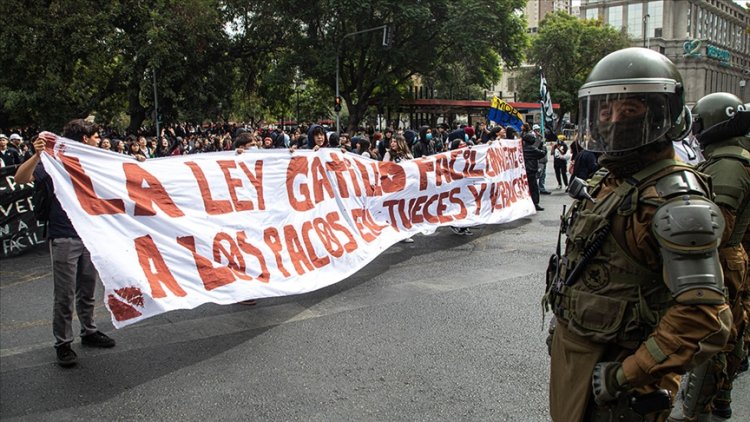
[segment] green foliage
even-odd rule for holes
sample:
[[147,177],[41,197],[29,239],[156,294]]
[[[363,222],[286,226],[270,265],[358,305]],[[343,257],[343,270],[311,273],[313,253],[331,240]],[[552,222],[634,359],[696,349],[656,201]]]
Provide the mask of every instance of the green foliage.
[[[525,0],[419,0],[135,0],[131,1],[59,0],[36,1],[6,0],[0,3],[0,56],[4,68],[0,75],[0,127],[30,125],[58,131],[68,119],[94,114],[100,123],[127,127],[131,131],[153,123],[154,84],[162,123],[188,120],[233,118],[258,121],[295,116],[311,121],[331,117],[335,87],[336,57],[340,52],[340,90],[351,127],[367,115],[369,106],[388,107],[396,104],[409,93],[409,88],[415,81],[432,86],[442,97],[455,90],[456,97],[475,97],[500,78],[501,64],[513,67],[521,62],[527,43],[524,18],[519,14]],[[348,34],[387,24],[395,32],[390,49],[382,46],[382,31]],[[305,91],[297,92],[295,82],[305,81]]]
[[560,104],[559,117],[571,111],[573,122],[577,114],[577,93],[595,64],[608,53],[630,46],[630,42],[627,35],[608,25],[604,25],[598,20],[581,20],[564,12],[556,12],[546,16],[540,24],[539,31],[532,40],[528,61],[537,65],[525,71],[525,76],[519,79],[524,81],[520,90],[521,101],[535,102],[539,100],[539,75],[538,66],[542,67],[554,102]]
[[[336,55],[340,51],[340,93],[350,113],[349,128],[355,125],[364,115],[369,104],[391,104],[404,93],[417,74],[425,81],[447,80],[446,84],[488,86],[499,79],[500,61],[512,66],[521,63],[523,50],[526,45],[525,22],[515,11],[523,7],[524,0],[513,0],[501,2],[486,0],[427,0],[416,2],[406,2],[398,0],[320,0],[314,1],[288,0],[285,7],[296,31],[294,45],[304,74],[330,87],[332,100],[335,89]],[[394,30],[393,43],[388,49],[382,47],[382,31],[374,31],[348,36],[353,33],[388,24]],[[458,66],[466,69],[459,76],[451,70]]]

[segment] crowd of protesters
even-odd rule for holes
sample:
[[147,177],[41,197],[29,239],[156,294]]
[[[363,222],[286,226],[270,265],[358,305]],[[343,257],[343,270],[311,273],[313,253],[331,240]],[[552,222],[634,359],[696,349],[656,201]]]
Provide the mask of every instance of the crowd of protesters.
[[[257,129],[242,123],[219,123],[207,125],[196,125],[188,123],[170,125],[161,129],[159,137],[153,136],[154,130],[144,129],[135,134],[123,136],[116,131],[102,128],[99,148],[131,156],[140,161],[147,159],[208,152],[240,150],[253,148],[266,149],[278,148],[291,150],[302,149],[336,148],[379,161],[401,161],[474,145],[485,144],[497,139],[524,139],[525,163],[530,180],[530,189],[537,210],[543,210],[539,203],[539,194],[550,194],[544,186],[547,156],[553,157],[558,188],[568,187],[567,172],[579,177],[590,175],[597,167],[596,158],[581,157],[579,166],[575,166],[580,150],[575,142],[569,147],[562,137],[558,138],[548,128],[542,136],[538,125],[523,124],[520,133],[513,127],[489,126],[483,121],[474,125],[456,125],[452,127],[445,123],[413,129],[387,129],[379,131],[369,127],[339,134],[319,124],[301,125],[294,127],[275,127],[262,124]],[[9,136],[0,133],[0,166],[21,164],[33,155],[32,146],[38,132],[32,128],[13,130]],[[454,230],[457,234],[470,235],[472,231],[463,228]]]

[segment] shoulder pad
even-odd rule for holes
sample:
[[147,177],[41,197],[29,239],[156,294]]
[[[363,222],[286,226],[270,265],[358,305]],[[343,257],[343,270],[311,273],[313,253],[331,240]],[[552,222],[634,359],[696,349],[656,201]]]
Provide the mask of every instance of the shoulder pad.
[[724,220],[720,208],[712,202],[704,198],[686,197],[684,198],[676,198],[666,202],[658,208],[653,218],[653,229],[658,238],[666,240],[676,247],[687,247],[700,248],[701,246],[711,248],[717,246],[724,229]]
[[679,195],[698,195],[708,197],[709,193],[706,189],[702,180],[693,172],[689,170],[683,170],[671,173],[659,179],[654,185],[657,192],[662,198],[670,198]]
[[[664,278],[675,300],[680,303],[724,303],[723,293],[724,289],[723,276],[717,250],[725,225],[724,219],[718,206],[704,198],[679,197],[668,201],[658,208],[653,218],[652,227],[654,235],[660,246],[664,271]],[[701,294],[702,289],[716,293],[709,295]]]
[[733,158],[741,161],[746,164],[750,164],[750,151],[746,150],[746,149],[739,146],[725,146],[717,148],[711,155],[711,158]]

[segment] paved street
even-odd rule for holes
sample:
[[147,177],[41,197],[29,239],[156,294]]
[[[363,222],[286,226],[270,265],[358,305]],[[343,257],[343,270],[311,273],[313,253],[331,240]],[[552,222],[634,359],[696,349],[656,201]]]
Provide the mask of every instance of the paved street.
[[[327,288],[300,296],[260,300],[258,305],[204,306],[194,310],[173,312],[115,331],[106,310],[100,303],[97,314],[100,327],[119,342],[112,350],[83,349],[78,340],[73,344],[80,357],[78,366],[68,370],[56,366],[51,333],[52,286],[47,252],[43,249],[0,262],[0,418],[11,420],[185,420],[418,421],[547,421],[548,363],[540,303],[546,263],[554,249],[559,211],[570,200],[559,190],[552,196],[542,196],[543,213],[505,225],[477,227],[473,237],[457,236],[445,227],[432,236],[415,235],[415,244],[396,244],[354,276]],[[744,373],[736,383],[733,421],[750,420],[750,375]],[[553,174],[549,173],[547,187],[555,187]]]

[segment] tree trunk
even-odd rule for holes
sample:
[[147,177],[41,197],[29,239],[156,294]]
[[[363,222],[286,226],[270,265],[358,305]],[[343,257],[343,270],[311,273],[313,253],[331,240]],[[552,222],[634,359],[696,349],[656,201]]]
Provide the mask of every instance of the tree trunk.
[[352,133],[352,130],[357,128],[367,110],[367,103],[360,103],[353,105],[347,104],[349,112],[349,118],[346,127],[346,132]]
[[136,134],[140,128],[146,116],[146,110],[140,103],[140,88],[138,83],[131,83],[128,89],[128,113],[131,120],[127,129],[127,133],[132,134]]

